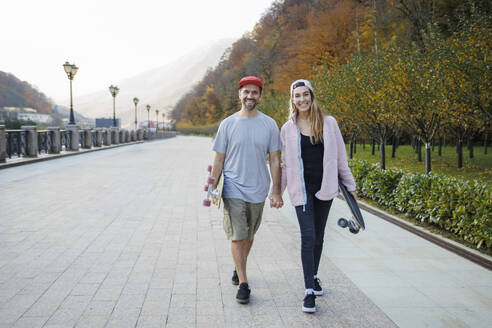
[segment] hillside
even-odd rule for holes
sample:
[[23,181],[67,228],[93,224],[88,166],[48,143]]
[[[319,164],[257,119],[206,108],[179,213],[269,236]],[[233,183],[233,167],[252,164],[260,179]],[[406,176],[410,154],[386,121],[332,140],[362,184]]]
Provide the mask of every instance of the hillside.
[[[216,66],[225,50],[232,44],[232,40],[227,39],[215,42],[195,50],[173,62],[166,65],[137,75],[133,77],[116,83],[121,90],[116,99],[116,108],[117,116],[121,118],[122,126],[127,126],[134,121],[134,107],[132,98],[136,97],[140,98],[139,107],[139,121],[146,119],[147,115],[144,105],[148,104],[152,105],[151,119],[155,119],[155,109],[163,110],[169,110],[183,94],[189,90],[193,85],[203,77],[208,68]],[[99,92],[79,97],[75,100],[76,104],[76,110],[87,117],[112,117],[112,97],[107,89]],[[160,114],[159,120],[163,119]]]
[[45,95],[37,90],[27,82],[20,80],[12,74],[0,71],[0,107],[22,107],[33,108],[37,110],[37,112],[47,114],[51,113],[52,103]]
[[[173,117],[187,125],[200,126],[213,125],[239,107],[235,85],[243,75],[257,75],[263,80],[265,87],[261,108],[281,124],[287,116],[287,100],[290,83],[299,78],[309,78],[317,87],[325,81],[323,76],[337,77],[329,75],[357,57],[366,61],[373,56],[378,60],[389,57],[395,50],[424,49],[428,38],[435,36],[443,40],[454,40],[466,49],[465,53],[472,51],[472,41],[468,42],[459,34],[468,30],[462,26],[476,25],[478,29],[487,27],[490,21],[490,2],[485,0],[449,1],[421,0],[417,2],[410,0],[391,1],[387,0],[285,0],[275,1],[250,32],[235,42],[216,67],[211,71],[189,92],[179,100],[173,110]],[[487,30],[474,35],[487,40]],[[490,50],[490,40],[484,42],[485,52]],[[347,81],[339,81],[344,87],[355,85]],[[486,17],[486,23],[479,25],[480,17]],[[486,61],[490,56],[486,53],[480,60]],[[328,101],[322,101],[322,105],[328,108]],[[348,74],[346,78],[352,78],[354,74]],[[470,72],[462,73],[470,77]],[[458,65],[464,69],[467,65]],[[361,74],[369,73],[366,69]]]

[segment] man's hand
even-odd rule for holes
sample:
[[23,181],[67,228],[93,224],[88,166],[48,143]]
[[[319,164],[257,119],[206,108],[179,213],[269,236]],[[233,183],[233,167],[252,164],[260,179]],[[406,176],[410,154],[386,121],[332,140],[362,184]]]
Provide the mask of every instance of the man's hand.
[[279,208],[281,208],[283,205],[283,200],[281,195],[280,194],[272,193],[269,198],[270,200],[270,207]]
[[354,197],[354,198],[357,202],[358,198],[357,195],[355,191],[353,191],[349,193]]

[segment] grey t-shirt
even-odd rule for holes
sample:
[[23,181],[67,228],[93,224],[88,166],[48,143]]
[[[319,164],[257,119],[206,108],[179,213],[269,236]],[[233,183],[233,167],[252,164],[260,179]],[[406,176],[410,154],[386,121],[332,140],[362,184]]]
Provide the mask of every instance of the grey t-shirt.
[[225,155],[224,170],[224,177],[223,198],[236,198],[241,199],[247,202],[256,203],[263,202],[267,197],[270,185],[270,176],[266,161],[266,157],[268,153],[276,152],[281,149],[281,144],[279,130],[275,121],[270,117],[260,112],[256,116],[251,118],[246,118],[239,116],[237,112],[223,120],[220,125],[213,146],[214,151]]

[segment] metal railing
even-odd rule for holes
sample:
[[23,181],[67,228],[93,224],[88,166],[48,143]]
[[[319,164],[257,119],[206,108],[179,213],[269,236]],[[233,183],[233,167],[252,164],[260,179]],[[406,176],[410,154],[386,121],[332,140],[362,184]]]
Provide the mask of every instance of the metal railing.
[[14,156],[21,157],[26,156],[26,144],[27,146],[26,137],[26,132],[23,130],[6,130],[6,148],[7,156],[10,160]]
[[49,131],[45,130],[42,130],[37,132],[38,144],[38,154],[42,154],[43,152],[46,154],[50,152],[52,144],[52,140]]

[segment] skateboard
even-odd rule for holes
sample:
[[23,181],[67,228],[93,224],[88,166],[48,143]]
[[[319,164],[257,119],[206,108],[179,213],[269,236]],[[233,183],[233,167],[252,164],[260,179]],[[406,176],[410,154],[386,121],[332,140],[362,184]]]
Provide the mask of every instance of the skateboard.
[[207,169],[208,172],[207,185],[204,186],[204,191],[206,191],[207,195],[205,200],[203,200],[203,205],[207,207],[210,207],[212,203],[212,199],[216,201],[216,205],[219,209],[221,204],[223,186],[224,182],[224,176],[223,171],[221,174],[216,189],[212,190],[212,186],[215,180],[211,175],[212,167],[210,164]]
[[354,234],[358,233],[360,229],[365,230],[365,224],[357,202],[354,197],[347,189],[339,179],[339,187],[342,192],[344,198],[350,210],[353,218],[348,220],[344,218],[340,218],[337,223],[340,227],[344,228],[348,227],[350,232]]

